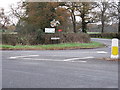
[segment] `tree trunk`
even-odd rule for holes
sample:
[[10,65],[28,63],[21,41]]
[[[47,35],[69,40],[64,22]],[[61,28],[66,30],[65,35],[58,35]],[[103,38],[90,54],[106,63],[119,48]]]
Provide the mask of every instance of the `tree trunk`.
[[120,33],[120,3],[119,1],[118,10],[118,16],[119,20],[118,29],[118,33]]
[[76,26],[76,19],[74,14],[74,10],[73,9],[71,15],[73,26],[73,32],[76,33],[77,33]]
[[74,14],[73,16],[74,20],[73,21],[73,27],[74,33],[77,33],[76,26],[76,19]]
[[104,12],[102,12],[101,18],[102,28],[101,33],[104,33],[104,28],[105,24],[104,17]]
[[80,16],[82,17],[82,32],[87,33],[86,28],[87,28],[85,20],[84,15]]
[[104,33],[104,21],[102,21],[102,28],[101,33]]

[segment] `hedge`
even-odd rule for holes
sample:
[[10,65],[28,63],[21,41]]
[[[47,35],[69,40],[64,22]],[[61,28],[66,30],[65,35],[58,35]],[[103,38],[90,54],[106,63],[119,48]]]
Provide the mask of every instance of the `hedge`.
[[90,34],[89,33],[90,37],[97,38],[112,38],[110,39],[115,38],[116,38],[120,39],[120,33],[103,33],[101,34]]
[[[72,42],[81,43],[88,43],[90,42],[90,38],[88,34],[82,33],[71,33],[65,34],[66,33],[62,34],[43,34],[40,36],[39,37],[35,35],[21,35],[7,34],[3,34],[2,37],[2,42],[3,44],[14,45],[19,44],[28,45],[32,45],[45,44],[49,44],[64,43],[74,43]],[[55,40],[51,40],[51,38],[58,38],[58,37],[61,39]]]

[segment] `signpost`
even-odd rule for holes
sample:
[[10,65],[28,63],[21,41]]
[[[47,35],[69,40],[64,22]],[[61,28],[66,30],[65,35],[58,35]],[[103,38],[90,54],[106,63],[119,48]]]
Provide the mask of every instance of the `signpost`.
[[[55,33],[56,25],[57,27],[60,23],[58,20],[57,22],[54,18],[54,20],[50,22],[50,26],[53,28],[45,28],[45,33]],[[56,44],[60,43],[60,38],[58,37],[51,37],[50,39],[52,43],[52,44]],[[61,30],[61,28],[59,32],[63,31]]]
[[58,20],[57,22],[54,18],[54,20],[50,22],[50,26],[53,28],[45,28],[45,33],[55,33],[55,27],[59,25],[60,23]]

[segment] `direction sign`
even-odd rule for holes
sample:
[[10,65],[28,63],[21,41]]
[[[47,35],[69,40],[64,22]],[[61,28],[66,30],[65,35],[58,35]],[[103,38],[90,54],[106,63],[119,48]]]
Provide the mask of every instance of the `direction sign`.
[[45,28],[45,33],[55,33],[55,28]]

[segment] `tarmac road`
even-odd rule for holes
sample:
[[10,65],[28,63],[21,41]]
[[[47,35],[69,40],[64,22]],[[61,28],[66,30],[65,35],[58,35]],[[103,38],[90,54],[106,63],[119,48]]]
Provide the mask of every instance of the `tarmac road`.
[[92,38],[93,41],[98,41],[104,43],[108,45],[108,47],[92,49],[87,49],[67,50],[48,50],[34,51],[30,50],[26,51],[21,51],[17,50],[11,51],[2,51],[2,87],[5,88],[118,88],[118,62],[116,61],[107,61],[99,59],[100,58],[106,57],[110,57],[110,48],[111,40],[109,39],[98,39]]

